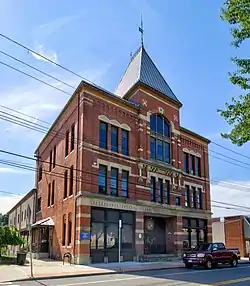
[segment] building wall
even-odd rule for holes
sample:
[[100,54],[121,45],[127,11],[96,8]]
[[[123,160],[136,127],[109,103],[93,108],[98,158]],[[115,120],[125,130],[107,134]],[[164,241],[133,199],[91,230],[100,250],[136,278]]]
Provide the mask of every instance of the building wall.
[[244,236],[244,221],[243,217],[239,216],[235,216],[237,217],[233,217],[225,218],[225,243],[227,248],[239,248],[241,256],[245,256],[246,254],[246,248],[245,246],[246,244]]
[[212,223],[212,228],[213,242],[223,242],[225,244],[226,242],[225,235],[224,222],[218,221],[216,221]]
[[[77,252],[84,256],[89,256],[89,247],[88,242],[78,240],[82,226],[86,232],[90,229],[90,217],[92,200],[88,205],[76,199],[78,191],[87,196],[94,195],[103,200],[107,198],[98,194],[98,173],[99,165],[104,163],[108,168],[108,187],[110,184],[110,170],[112,166],[119,169],[119,177],[121,181],[121,170],[129,170],[129,201],[122,201],[126,204],[139,202],[153,209],[154,206],[161,207],[158,203],[150,203],[150,176],[171,180],[171,187],[170,206],[165,206],[173,217],[173,221],[177,220],[179,225],[173,232],[173,239],[177,245],[175,249],[180,250],[182,242],[181,231],[181,218],[180,214],[208,219],[208,239],[212,241],[211,213],[208,162],[208,142],[181,129],[179,119],[179,108],[171,102],[156,96],[147,90],[137,92],[132,100],[141,104],[141,108],[139,109],[115,97],[111,97],[91,86],[84,86],[80,91],[79,120],[78,126],[78,101],[77,93],[67,106],[59,119],[54,125],[51,132],[42,142],[37,151],[39,158],[37,162],[38,168],[42,167],[43,171],[42,181],[37,179],[38,198],[41,198],[41,210],[37,212],[36,219],[50,217],[54,220],[55,226],[53,236],[53,256],[61,256],[64,252],[69,251],[75,256]],[[149,115],[155,112],[161,112],[170,122],[172,127],[171,150],[172,166],[176,169],[166,170],[165,166],[157,165],[150,160],[150,132]],[[108,132],[110,139],[111,124],[125,128],[129,130],[129,156],[124,155],[110,151],[110,140],[109,138],[107,151],[99,148],[99,120],[109,123]],[[204,210],[188,209],[184,206],[184,184],[187,184],[202,188]],[[199,153],[202,165],[200,177],[183,173],[183,150],[193,153]],[[79,144],[78,155],[75,148],[65,159],[65,133],[71,128],[72,124],[79,128]],[[64,214],[68,219],[70,213],[76,220],[76,226],[73,218],[73,227],[76,231],[76,237],[72,231],[72,245],[62,246],[62,224]],[[64,173],[66,168],[70,168],[73,164],[74,168],[74,191],[72,196],[63,200],[64,180]],[[55,199],[53,205],[48,205],[48,185],[55,179]],[[54,149],[56,145],[56,166],[50,173],[49,169],[50,151]],[[175,196],[181,197],[181,207],[175,207]],[[136,246],[139,251],[142,247],[141,241],[137,239]],[[141,217],[140,212],[138,208],[136,216],[139,224]],[[119,134],[119,152],[121,149],[121,138]],[[171,223],[169,227],[174,227],[175,223]],[[78,256],[78,260],[83,262],[83,259]]]

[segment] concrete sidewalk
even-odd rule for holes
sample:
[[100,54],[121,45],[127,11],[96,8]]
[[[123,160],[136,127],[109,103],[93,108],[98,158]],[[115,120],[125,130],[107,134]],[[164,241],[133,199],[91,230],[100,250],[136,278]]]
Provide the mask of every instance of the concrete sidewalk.
[[[62,277],[88,276],[93,275],[97,275],[128,272],[139,271],[153,270],[164,269],[169,269],[183,267],[183,264],[180,260],[167,262],[149,262],[145,263],[131,262],[116,263],[102,264],[95,264],[90,266],[80,265],[70,265],[67,263],[63,264],[61,261],[47,260],[37,260],[33,259],[33,274],[36,279],[40,279]],[[0,282],[30,279],[31,277],[31,269],[30,264],[27,264],[23,266],[13,265],[4,265],[0,266]]]
[[[46,279],[53,278],[87,276],[96,275],[100,275],[118,273],[153,270],[172,269],[185,267],[181,260],[176,260],[165,262],[149,262],[145,263],[131,262],[116,263],[102,264],[95,264],[90,266],[80,265],[69,265],[67,262],[64,266],[61,261],[47,260],[37,260],[33,259],[33,270],[34,278],[39,279]],[[27,264],[23,266],[14,265],[4,266],[5,265],[0,266],[0,282],[12,281],[21,280],[28,280],[31,278],[30,273],[30,264]],[[244,259],[238,262],[241,264],[246,263],[250,263],[250,261]]]

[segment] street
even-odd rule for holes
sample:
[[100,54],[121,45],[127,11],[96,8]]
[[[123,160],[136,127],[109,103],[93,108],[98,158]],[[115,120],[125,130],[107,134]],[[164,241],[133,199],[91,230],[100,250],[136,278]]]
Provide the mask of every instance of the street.
[[31,281],[0,283],[0,285],[21,286],[72,286],[89,285],[93,284],[97,286],[115,286],[119,283],[119,286],[148,286],[179,285],[177,286],[185,285],[196,286],[215,285],[250,285],[250,273],[249,275],[250,265],[243,265],[236,268],[226,267],[218,268],[210,271],[202,269],[197,269],[189,270],[182,268],[170,270],[158,270],[151,271],[135,272],[132,274],[123,274],[103,275],[83,277],[37,280],[39,281]]

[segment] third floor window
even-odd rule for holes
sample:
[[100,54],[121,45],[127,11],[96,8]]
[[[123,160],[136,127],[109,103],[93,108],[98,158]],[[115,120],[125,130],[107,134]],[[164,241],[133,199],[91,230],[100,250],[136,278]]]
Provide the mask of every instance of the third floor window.
[[129,136],[129,132],[126,130],[122,129],[122,154],[127,155],[128,155],[129,151],[128,152],[129,146],[129,142],[128,144]]
[[69,131],[68,129],[66,133],[65,144],[65,157],[67,157],[69,153]]
[[99,147],[106,149],[107,149],[108,145],[107,138],[108,127],[107,123],[101,121],[100,123],[99,132]]
[[154,114],[150,116],[150,127],[151,131],[150,144],[150,149],[151,157],[152,159],[161,161],[170,164],[171,160],[170,155],[170,127],[168,122],[162,115],[158,114],[158,115]]
[[118,152],[118,127],[114,126],[111,126],[111,151]]

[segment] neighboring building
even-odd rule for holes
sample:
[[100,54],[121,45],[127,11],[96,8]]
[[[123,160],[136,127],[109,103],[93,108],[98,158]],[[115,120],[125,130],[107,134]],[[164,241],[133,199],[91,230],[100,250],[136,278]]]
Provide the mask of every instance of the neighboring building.
[[82,81],[36,150],[38,172],[36,185],[38,191],[36,221],[34,228],[35,243],[41,247],[43,241],[47,242],[41,251],[53,258],[61,258],[64,252],[70,252],[78,264],[118,261],[118,220],[122,219],[123,225],[121,232],[121,258],[125,261],[140,259],[141,255],[179,253],[201,242],[212,240],[210,192],[208,149],[209,140],[185,128],[180,125],[180,109],[182,105],[168,85],[149,56],[142,46],[132,58],[119,84],[115,94],[107,91],[96,85]]
[[224,221],[220,221],[220,219],[215,218],[212,220],[212,224],[213,240],[218,242],[219,241],[224,242],[227,248],[239,248],[241,257],[248,256],[250,252],[250,217],[244,216],[230,216],[224,218]]
[[223,220],[220,218],[212,218],[212,230],[213,242],[223,242],[224,244],[226,243],[225,239],[225,235],[224,220]]
[[[35,213],[36,193],[36,189],[33,189],[25,195],[7,214],[8,214],[8,224],[16,227],[22,237],[28,242],[29,238],[29,225],[33,224],[35,220]],[[17,248],[15,247],[10,247],[10,253],[11,251],[13,255],[14,254]]]

